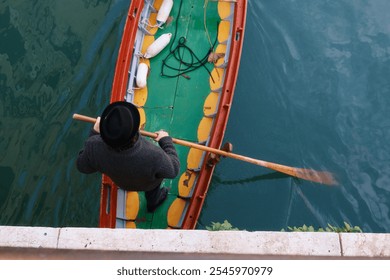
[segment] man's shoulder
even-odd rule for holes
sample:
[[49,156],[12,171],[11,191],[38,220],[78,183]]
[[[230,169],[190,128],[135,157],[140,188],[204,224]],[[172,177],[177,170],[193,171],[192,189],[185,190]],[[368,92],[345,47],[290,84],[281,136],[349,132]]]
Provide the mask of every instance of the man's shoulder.
[[85,143],[85,144],[88,148],[89,145],[90,147],[94,146],[98,146],[105,145],[105,144],[102,139],[100,135],[101,134],[96,134],[98,135],[93,135],[88,138]]

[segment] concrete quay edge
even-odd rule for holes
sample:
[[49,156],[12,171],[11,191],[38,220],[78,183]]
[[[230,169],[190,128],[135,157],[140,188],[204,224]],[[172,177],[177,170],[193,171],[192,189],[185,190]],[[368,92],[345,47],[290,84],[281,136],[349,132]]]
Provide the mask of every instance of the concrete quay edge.
[[147,259],[350,259],[390,259],[390,234],[374,233],[313,233],[309,232],[231,231],[179,230],[108,229],[100,228],[60,228],[0,226],[0,259]]

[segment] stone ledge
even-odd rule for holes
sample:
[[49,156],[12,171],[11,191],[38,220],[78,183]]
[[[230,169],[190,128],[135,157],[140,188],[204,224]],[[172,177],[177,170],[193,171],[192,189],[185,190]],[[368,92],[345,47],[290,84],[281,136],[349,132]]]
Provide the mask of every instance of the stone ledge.
[[33,248],[57,248],[58,239],[60,228],[36,227],[20,227],[4,226],[0,226],[0,247],[10,247]]
[[337,233],[331,234],[321,233],[317,234],[307,233],[258,232],[236,231],[219,231],[219,232],[195,230],[159,230],[103,229],[83,229],[65,228],[61,230],[58,248],[67,249],[81,249],[88,248],[98,250],[131,251],[184,253],[237,254],[264,255],[293,255],[340,256],[340,251],[339,242]]
[[[325,233],[273,232],[223,231],[183,230],[153,230],[131,229],[70,228],[16,227],[0,226],[0,248],[10,250],[20,254],[23,248],[28,249],[30,253],[35,249],[45,250],[49,252],[57,252],[61,255],[65,252],[72,252],[73,256],[77,256],[77,251],[82,257],[94,252],[105,253],[111,256],[138,255],[148,259],[152,256],[171,256],[184,255],[189,258],[205,258],[209,257],[240,258],[246,257],[255,258],[287,259],[324,258],[385,258],[390,259],[390,234]],[[2,254],[5,250],[0,250],[0,259]]]
[[381,257],[390,258],[390,234],[375,234],[357,233],[353,234],[347,233],[340,233],[340,244],[342,244],[342,255],[346,257],[360,256],[365,257]]

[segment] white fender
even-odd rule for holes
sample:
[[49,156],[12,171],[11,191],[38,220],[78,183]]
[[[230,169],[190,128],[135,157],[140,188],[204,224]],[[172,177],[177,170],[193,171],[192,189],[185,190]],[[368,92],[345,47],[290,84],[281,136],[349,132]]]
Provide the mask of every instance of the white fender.
[[151,58],[155,56],[163,50],[169,43],[172,36],[172,34],[171,33],[167,33],[162,35],[151,44],[147,49],[143,57],[148,59]]
[[157,20],[157,24],[159,27],[163,25],[167,20],[168,18],[173,5],[173,0],[164,0],[159,9],[156,20]]
[[143,88],[146,87],[147,83],[147,77],[148,71],[149,69],[147,64],[145,63],[140,63],[137,70],[136,81],[136,83],[139,88]]

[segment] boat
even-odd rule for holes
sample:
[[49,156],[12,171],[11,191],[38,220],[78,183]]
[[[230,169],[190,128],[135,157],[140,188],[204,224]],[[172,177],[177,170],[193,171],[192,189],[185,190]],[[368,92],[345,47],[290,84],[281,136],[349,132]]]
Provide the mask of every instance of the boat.
[[[140,128],[148,131],[167,130],[171,136],[214,148],[221,147],[234,95],[244,37],[247,0],[133,0],[129,7],[117,59],[111,94],[110,103],[123,100],[136,104],[141,116]],[[99,226],[106,228],[177,229],[195,229],[205,200],[217,159],[213,154],[198,149],[175,145],[181,164],[180,174],[175,179],[163,181],[163,185],[169,188],[168,198],[154,213],[147,213],[144,192],[130,192],[119,189],[106,174],[102,176]]]

